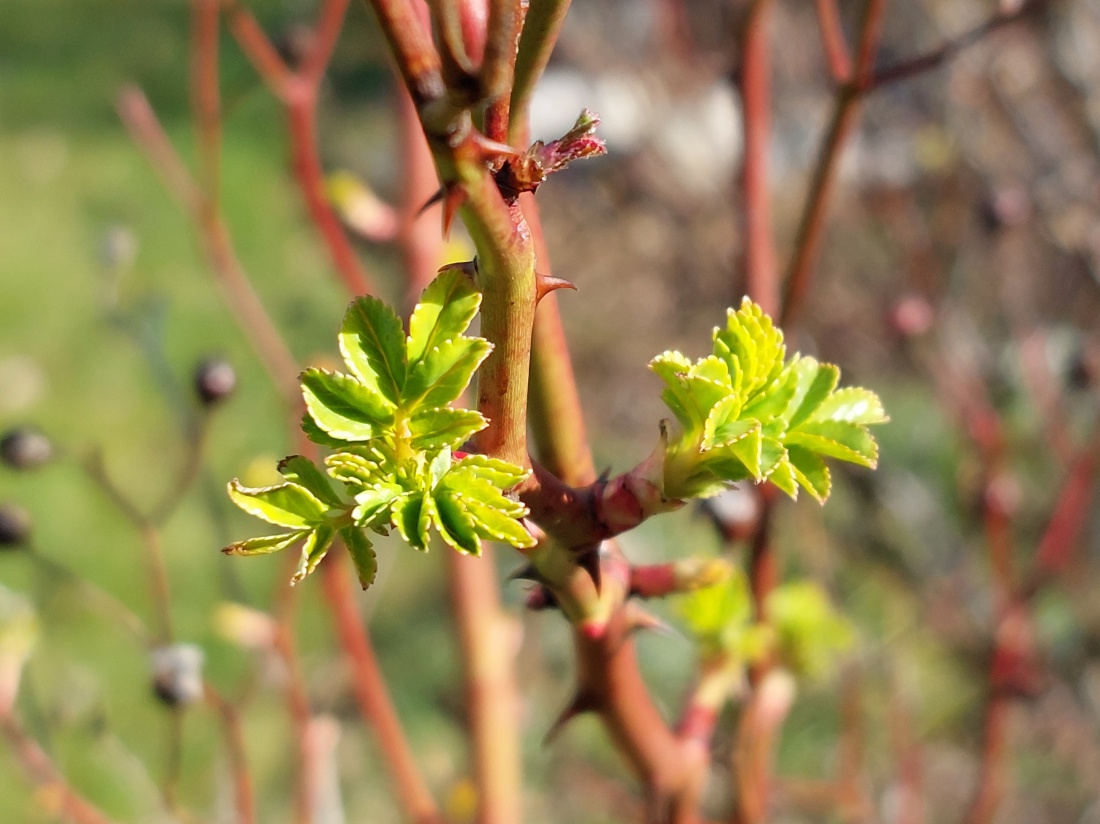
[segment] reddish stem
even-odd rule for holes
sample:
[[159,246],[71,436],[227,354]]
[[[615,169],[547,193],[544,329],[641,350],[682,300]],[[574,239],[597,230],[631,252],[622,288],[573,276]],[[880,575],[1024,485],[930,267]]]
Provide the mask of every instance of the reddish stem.
[[252,781],[247,762],[245,741],[239,713],[233,704],[218,693],[208,682],[205,686],[206,701],[216,710],[220,717],[228,751],[233,784],[238,824],[252,824],[256,820]]
[[833,80],[837,83],[845,82],[851,75],[851,59],[849,47],[846,40],[841,22],[837,0],[815,0],[823,47]]
[[754,0],[748,10],[742,37],[741,89],[745,148],[741,182],[743,198],[745,236],[745,273],[746,291],[766,313],[774,317],[778,314],[779,298],[776,257],[773,243],[769,167],[771,132],[771,69],[770,25],[773,0]]
[[325,194],[324,172],[319,162],[316,132],[316,100],[314,90],[299,87],[300,93],[288,96],[287,109],[294,173],[313,222],[324,240],[336,269],[349,293],[353,296],[370,293],[371,287],[344,228],[332,209]]
[[418,769],[375,657],[369,637],[363,627],[352,596],[352,586],[345,558],[333,555],[321,565],[321,580],[340,644],[352,668],[352,686],[362,716],[371,725],[384,756],[384,764],[394,782],[396,794],[408,820],[420,824],[437,824],[443,820]]
[[298,761],[295,771],[294,820],[299,824],[311,824],[317,794],[316,779],[319,773],[314,764],[315,747],[313,742],[311,725],[312,715],[293,632],[293,626],[287,614],[281,614],[277,619],[274,644],[286,670],[286,694],[288,711],[298,744]]
[[48,799],[57,816],[75,824],[112,824],[113,820],[88,801],[66,782],[42,747],[27,733],[12,715],[3,712],[0,716],[0,732],[7,740],[14,754],[30,780],[37,787],[43,798]]

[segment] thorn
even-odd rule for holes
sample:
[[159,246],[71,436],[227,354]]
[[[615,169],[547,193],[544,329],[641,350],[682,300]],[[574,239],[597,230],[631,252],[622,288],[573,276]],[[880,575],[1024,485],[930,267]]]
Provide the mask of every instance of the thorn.
[[466,202],[467,196],[465,189],[460,186],[452,184],[445,187],[445,192],[443,196],[443,219],[442,232],[445,239],[449,237],[449,232],[455,216],[460,208]]
[[507,576],[509,581],[522,580],[532,581],[539,584],[546,584],[545,578],[541,575],[533,564],[529,564],[519,568]]
[[658,617],[647,611],[635,603],[631,602],[624,607],[627,611],[626,618],[629,633],[645,630],[653,630],[666,635],[677,635],[673,628]]
[[479,132],[475,131],[471,137],[471,142],[480,160],[494,165],[502,159],[514,159],[522,156],[522,152],[507,144],[492,140]]
[[582,694],[577,694],[557,717],[545,735],[542,743],[545,748],[555,740],[567,723],[582,714],[593,711],[594,707],[593,702],[586,696]]
[[593,583],[598,595],[601,588],[601,554],[598,545],[584,551],[577,558],[577,563],[580,568],[587,572]]
[[612,470],[610,466],[602,470],[597,480],[597,484],[603,485],[607,483],[611,476]]
[[577,290],[577,286],[571,281],[561,278],[536,273],[536,304],[540,302],[547,294],[563,288],[568,289]]
[[441,187],[432,195],[416,213],[416,217],[418,218],[424,214],[430,207],[443,200],[445,193],[445,188]]

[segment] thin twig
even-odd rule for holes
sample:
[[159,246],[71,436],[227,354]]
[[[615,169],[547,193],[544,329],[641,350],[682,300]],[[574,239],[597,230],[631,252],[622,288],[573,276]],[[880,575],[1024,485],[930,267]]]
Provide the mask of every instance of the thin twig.
[[248,767],[245,741],[239,713],[236,707],[219,693],[211,684],[205,683],[204,687],[206,700],[218,714],[220,718],[228,752],[238,824],[253,824],[256,819],[252,777]]
[[29,778],[44,799],[48,799],[57,816],[73,824],[112,824],[113,820],[86,799],[67,783],[42,747],[26,732],[14,716],[6,712],[0,714],[0,732],[7,740],[13,753]]
[[237,258],[226,228],[221,219],[203,220],[202,198],[143,93],[136,87],[130,86],[121,91],[117,103],[118,112],[133,140],[146,154],[155,169],[161,173],[172,191],[182,202],[194,220],[207,257],[227,305],[234,314],[287,406],[293,408],[300,402],[296,377],[298,370],[294,359],[256,294]]
[[779,296],[776,258],[772,233],[771,199],[768,175],[771,135],[771,71],[770,24],[773,0],[753,0],[746,13],[741,39],[742,60],[739,74],[742,100],[742,118],[745,148],[741,172],[745,247],[744,262],[746,291],[766,313],[774,317],[778,314]]
[[396,794],[407,818],[416,824],[439,824],[442,819],[416,763],[377,663],[369,637],[362,626],[352,598],[350,578],[344,557],[332,556],[321,565],[322,583],[341,647],[352,668],[352,687],[362,715],[372,728],[384,757],[384,763],[394,781]]
[[837,0],[815,0],[823,47],[833,80],[837,83],[845,82],[851,75],[851,58],[841,22]]

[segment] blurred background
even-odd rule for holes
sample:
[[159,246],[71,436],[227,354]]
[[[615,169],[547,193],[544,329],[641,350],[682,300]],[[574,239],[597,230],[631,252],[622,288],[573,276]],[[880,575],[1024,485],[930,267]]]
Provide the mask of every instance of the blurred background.
[[[780,506],[776,534],[783,577],[817,579],[852,625],[856,642],[817,678],[804,680],[779,746],[774,821],[900,821],[917,786],[926,822],[960,821],[978,783],[993,650],[1004,646],[989,545],[991,517],[1021,585],[1029,580],[1040,545],[1063,560],[1034,587],[1006,677],[1005,799],[993,819],[1002,824],[1100,824],[1100,518],[1091,479],[1077,485],[1078,531],[1049,537],[1048,526],[1083,455],[1095,454],[1100,388],[1100,1],[1065,0],[967,47],[944,66],[871,93],[843,163],[817,270],[801,315],[787,333],[790,347],[842,366],[846,382],[874,388],[889,411],[878,472],[840,470],[827,508],[806,500]],[[23,722],[75,787],[120,821],[177,821],[164,802],[165,780],[198,821],[231,821],[231,785],[216,716],[201,708],[179,716],[153,691],[153,660],[119,613],[157,624],[144,539],[107,487],[146,512],[190,479],[161,535],[176,638],[202,647],[208,681],[242,704],[261,822],[290,821],[291,733],[280,688],[287,675],[262,641],[273,596],[288,571],[277,559],[226,559],[217,549],[255,529],[223,496],[227,478],[262,485],[293,446],[273,388],[223,303],[198,247],[194,227],[122,128],[114,106],[121,86],[139,84],[185,160],[197,152],[188,94],[188,4],[182,0],[4,0],[0,15],[0,430],[45,433],[53,456],[34,471],[0,468],[5,543],[0,552],[0,614],[10,646],[33,609],[38,638],[22,678],[18,706]],[[735,33],[743,3],[577,2],[534,107],[534,137],[557,137],[585,106],[600,112],[610,154],[558,175],[539,192],[555,273],[579,285],[561,301],[598,463],[622,471],[651,451],[664,410],[647,361],[669,347],[697,358],[743,289],[737,177],[742,147]],[[284,113],[228,36],[222,37],[223,211],[242,263],[298,360],[331,360],[345,297],[291,179]],[[382,542],[380,580],[360,602],[401,715],[432,787],[458,822],[470,815],[457,659],[440,560]],[[582,719],[547,748],[541,738],[568,697],[572,650],[560,616],[522,611],[523,586],[504,587],[521,635],[530,821],[612,823],[634,802],[632,784],[595,721]],[[319,117],[322,165],[357,193],[397,203],[402,188],[389,68],[369,11],[353,3],[324,87]],[[771,164],[777,250],[785,263],[834,98],[812,3],[777,2],[773,24],[774,135]],[[324,822],[398,822],[371,739],[357,718],[317,585],[301,586],[298,641],[311,706],[332,722]],[[995,2],[924,0],[889,5],[879,65],[891,66],[933,49],[998,12]],[[623,537],[633,561],[719,552],[721,541],[705,512],[689,508]],[[673,715],[693,669],[692,644],[678,633],[640,639],[642,662],[662,705]],[[0,747],[0,819],[31,824],[54,820],[49,794],[32,790],[7,747]],[[288,54],[316,9],[309,0],[254,0],[247,4]],[[359,239],[358,250],[388,300],[400,300],[399,254],[385,241]],[[196,368],[214,358],[233,367],[236,391],[205,408],[192,388]],[[859,761],[853,798],[836,804],[833,781],[853,756]],[[720,810],[728,779],[717,757],[713,805]],[[861,4],[839,3],[851,41]],[[189,471],[200,429],[206,457]],[[501,552],[502,577],[519,564]],[[675,608],[654,605],[675,625]]]

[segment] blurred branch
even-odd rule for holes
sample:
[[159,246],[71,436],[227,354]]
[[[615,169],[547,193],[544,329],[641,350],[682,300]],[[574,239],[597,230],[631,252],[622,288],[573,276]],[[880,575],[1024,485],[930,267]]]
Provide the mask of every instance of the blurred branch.
[[992,16],[981,24],[955,38],[948,40],[937,48],[929,52],[875,72],[865,82],[864,91],[869,91],[911,78],[917,75],[938,67],[955,57],[959,52],[989,35],[1008,25],[1037,14],[1049,4],[1047,0],[1024,0],[1014,10],[1001,12]]
[[746,292],[770,316],[777,316],[779,307],[779,288],[774,244],[769,181],[770,143],[772,138],[771,119],[771,78],[772,66],[770,40],[773,0],[752,0],[747,10],[741,34],[741,63],[739,72],[745,149],[741,172],[741,181],[744,219],[745,251],[744,259]]
[[[570,0],[533,0],[527,10],[517,51],[510,105],[510,118],[507,142],[516,147],[523,147],[530,142],[529,128],[530,104],[535,88],[547,65],[570,6]],[[540,256],[540,261],[544,261],[546,257]]]
[[792,257],[785,278],[785,288],[779,317],[781,326],[788,328],[804,301],[824,230],[827,207],[831,197],[844,148],[858,120],[863,86],[872,71],[885,13],[886,0],[866,0],[860,30],[856,61],[845,83],[837,90],[830,124],[820,149],[794,242]]
[[373,649],[351,596],[351,584],[345,557],[334,553],[321,565],[322,583],[340,644],[352,668],[352,687],[362,715],[372,728],[384,757],[383,762],[395,785],[395,792],[408,820],[417,824],[439,824],[442,819],[415,762],[376,660]]
[[67,783],[44,750],[22,727],[13,715],[7,710],[0,712],[0,733],[8,742],[13,753],[31,781],[37,788],[44,803],[50,807],[58,817],[73,824],[112,824],[113,820],[88,801]]
[[832,117],[818,155],[805,204],[799,222],[791,260],[786,273],[781,325],[788,326],[797,315],[804,300],[818,255],[825,226],[827,210],[844,150],[858,121],[863,97],[876,89],[915,76],[945,63],[965,48],[1009,24],[1033,15],[1047,5],[1046,0],[1026,0],[1014,10],[994,15],[984,23],[928,53],[880,71],[874,70],[886,5],[885,0],[866,0],[854,66],[844,75],[837,74],[845,65],[841,31],[832,0],[818,0],[818,9],[826,51],[832,73],[841,84],[837,90]]
[[204,687],[206,699],[220,717],[229,758],[234,793],[238,824],[254,824],[256,817],[251,775],[248,768],[245,741],[239,713],[234,705],[218,693],[211,684],[205,683]]
[[233,250],[227,229],[220,217],[203,218],[202,198],[144,95],[137,87],[129,86],[121,91],[116,104],[121,118],[132,138],[190,213],[199,232],[203,248],[228,307],[233,312],[288,408],[297,408],[299,393],[296,376],[298,371],[295,361],[252,287]]
[[229,27],[240,46],[272,93],[283,105],[287,114],[294,176],[313,223],[323,240],[335,267],[349,292],[354,295],[371,293],[371,281],[351,244],[346,232],[327,199],[324,171],[320,163],[316,127],[316,115],[321,83],[343,24],[349,0],[325,0],[314,27],[311,45],[296,70],[287,65],[249,10],[233,0],[229,0],[228,13]]
[[837,83],[844,83],[851,75],[851,58],[841,22],[837,0],[815,0],[823,47],[833,80]]

